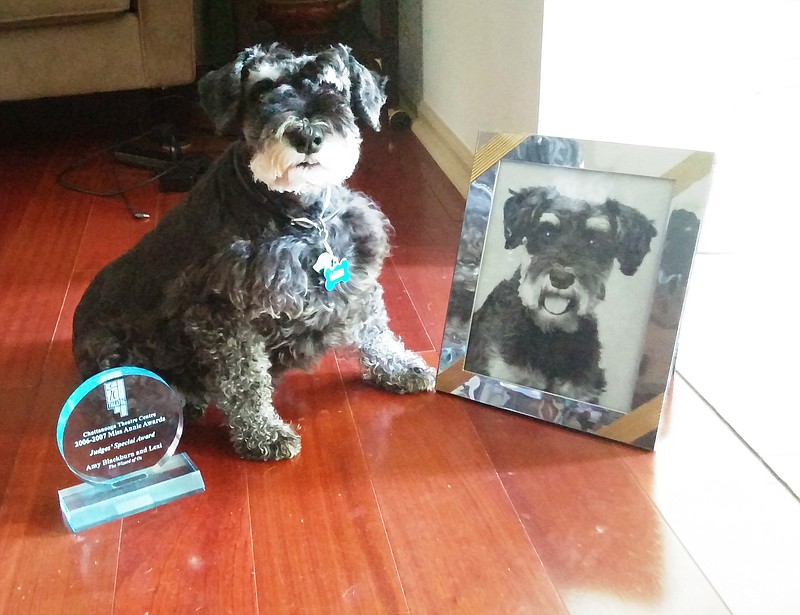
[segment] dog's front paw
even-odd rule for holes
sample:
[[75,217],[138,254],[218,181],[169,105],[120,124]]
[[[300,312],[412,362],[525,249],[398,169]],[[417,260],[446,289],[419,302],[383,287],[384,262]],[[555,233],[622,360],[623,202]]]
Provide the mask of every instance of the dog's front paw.
[[405,351],[400,355],[381,357],[374,361],[363,360],[364,379],[376,386],[391,392],[400,394],[430,391],[434,390],[436,372],[416,353],[409,351]]
[[428,391],[433,391],[435,386],[436,374],[436,370],[423,362],[423,366],[415,366],[411,368],[404,378],[401,379],[402,390],[399,392],[406,393],[412,393]]
[[233,445],[237,454],[244,459],[251,460],[279,460],[292,458],[300,452],[301,446],[300,436],[287,424],[282,423],[278,425],[273,425],[260,429],[252,429],[241,433],[234,432],[232,436]]

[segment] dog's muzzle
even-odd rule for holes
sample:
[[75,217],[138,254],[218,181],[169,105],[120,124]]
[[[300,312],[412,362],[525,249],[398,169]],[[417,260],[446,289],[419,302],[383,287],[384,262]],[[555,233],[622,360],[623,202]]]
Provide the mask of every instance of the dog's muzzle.
[[559,316],[577,308],[578,303],[576,294],[573,285],[575,281],[575,274],[563,268],[559,267],[551,270],[549,274],[549,284],[543,288],[539,298],[539,308],[544,310],[553,315]]
[[307,123],[303,123],[288,130],[283,134],[289,143],[297,152],[308,156],[319,152],[323,144],[324,138],[324,133],[319,127]]
[[563,315],[575,309],[577,305],[577,302],[572,294],[564,295],[544,290],[540,296],[539,301],[539,307],[552,315],[557,316]]

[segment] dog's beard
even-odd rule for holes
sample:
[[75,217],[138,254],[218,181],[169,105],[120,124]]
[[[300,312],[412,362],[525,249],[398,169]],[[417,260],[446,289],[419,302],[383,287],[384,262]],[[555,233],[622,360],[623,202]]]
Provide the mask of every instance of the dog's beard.
[[359,158],[361,139],[357,132],[350,132],[345,135],[334,134],[326,136],[318,152],[311,154],[300,153],[282,137],[269,139],[264,146],[259,149],[250,161],[250,168],[255,179],[265,184],[272,190],[280,192],[292,192],[302,194],[341,184],[352,175]]
[[580,319],[592,313],[601,299],[591,292],[576,278],[573,284],[567,289],[558,289],[551,284],[548,273],[532,271],[529,266],[523,266],[518,294],[523,304],[528,310],[535,324],[544,332],[558,330],[573,334],[578,330]]

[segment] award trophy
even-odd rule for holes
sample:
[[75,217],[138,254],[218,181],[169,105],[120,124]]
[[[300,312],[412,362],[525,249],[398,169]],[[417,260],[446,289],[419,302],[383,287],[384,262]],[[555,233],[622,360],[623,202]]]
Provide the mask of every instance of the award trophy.
[[104,371],[83,382],[68,398],[60,414],[57,427],[57,443],[65,463],[84,483],[58,491],[60,506],[65,523],[72,532],[79,532],[94,526],[150,509],[188,495],[204,492],[205,485],[198,469],[185,453],[174,455],[182,433],[183,423],[182,403],[177,394],[157,375],[147,370],[134,367],[121,367]]

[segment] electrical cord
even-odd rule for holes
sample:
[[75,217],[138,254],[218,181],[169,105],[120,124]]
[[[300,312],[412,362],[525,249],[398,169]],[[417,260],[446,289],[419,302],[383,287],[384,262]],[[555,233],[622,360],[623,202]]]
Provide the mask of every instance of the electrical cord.
[[120,180],[116,165],[112,166],[112,173],[119,191],[119,195],[122,199],[126,209],[134,219],[150,219],[150,214],[135,211],[127,195],[127,190],[123,189]]
[[134,219],[146,219],[151,218],[149,214],[138,212],[134,210],[128,198],[127,193],[156,181],[161,177],[174,170],[177,166],[177,162],[155,173],[146,179],[128,186],[122,187],[116,169],[113,172],[117,186],[117,190],[105,191],[94,190],[74,184],[67,179],[67,175],[86,166],[107,153],[112,152],[123,146],[154,134],[161,127],[155,127],[140,134],[103,148],[87,156],[81,158],[67,165],[57,176],[57,183],[63,188],[83,194],[104,198],[121,197],[127,209]]
[[[57,183],[63,188],[83,194],[104,198],[120,197],[131,216],[136,219],[148,219],[151,215],[135,211],[128,197],[127,193],[147,185],[179,169],[183,152],[177,129],[172,123],[162,122],[149,129],[144,129],[145,122],[152,120],[153,111],[157,106],[176,102],[185,103],[189,108],[198,104],[190,98],[180,94],[168,94],[151,101],[139,114],[137,121],[141,133],[101,149],[66,166],[57,176]],[[107,153],[114,152],[122,147],[148,137],[161,144],[165,152],[169,153],[173,163],[155,172],[145,180],[123,187],[115,166],[112,171],[117,187],[115,191],[98,191],[77,185],[68,179],[69,174],[86,166]],[[189,128],[194,132],[213,134],[213,130],[193,125]],[[185,111],[185,116],[192,117],[191,111]],[[165,111],[159,115],[166,115]]]

